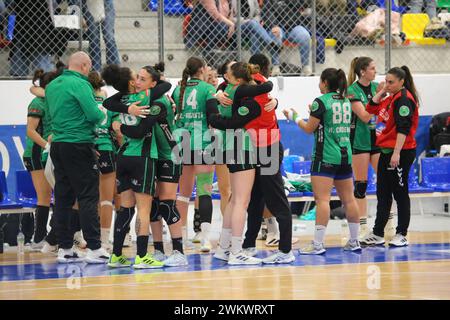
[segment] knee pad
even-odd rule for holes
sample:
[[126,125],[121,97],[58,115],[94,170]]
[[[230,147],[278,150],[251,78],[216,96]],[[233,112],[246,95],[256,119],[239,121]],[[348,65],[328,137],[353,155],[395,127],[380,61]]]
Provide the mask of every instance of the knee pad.
[[161,220],[161,216],[159,212],[159,200],[158,198],[154,198],[152,202],[152,206],[150,216],[150,222],[157,222]]
[[366,196],[367,185],[367,181],[355,181],[354,184],[354,194],[355,198],[360,199],[364,199]]
[[130,229],[130,224],[135,212],[135,208],[134,207],[130,208],[127,208],[121,207],[117,213],[114,225],[114,231],[120,233],[124,232],[128,233]]
[[189,197],[185,197],[180,195],[177,196],[177,201],[183,202],[189,204],[190,200],[190,198]]
[[100,203],[100,207],[107,206],[109,206],[113,207],[113,203],[110,201],[104,200],[106,201],[101,201]]
[[176,201],[174,200],[161,200],[159,203],[159,213],[161,217],[165,220],[168,225],[171,225],[178,222],[180,219],[180,215],[176,207]]
[[202,196],[211,196],[212,192],[212,188],[213,178],[214,173],[212,172],[210,173],[201,173],[197,175],[197,194],[199,197]]

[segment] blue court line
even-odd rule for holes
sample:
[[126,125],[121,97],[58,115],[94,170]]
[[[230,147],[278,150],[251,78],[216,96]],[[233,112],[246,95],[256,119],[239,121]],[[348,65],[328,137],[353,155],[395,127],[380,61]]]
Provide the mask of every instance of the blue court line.
[[[228,266],[226,262],[212,258],[213,254],[192,254],[188,256],[189,265],[185,267],[168,267],[161,269],[136,270],[132,268],[111,269],[104,265],[90,265],[85,263],[69,264],[47,263],[14,265],[0,266],[0,281],[13,281],[67,278],[75,276],[80,277],[92,277],[114,275],[123,275],[143,273],[180,272],[222,270],[226,270],[250,268],[258,268],[258,266]],[[372,263],[416,261],[450,260],[450,243],[436,243],[432,244],[412,244],[407,247],[394,248],[382,247],[368,247],[363,249],[361,253],[345,252],[340,247],[328,248],[324,255],[318,256],[298,255],[298,250],[294,250],[297,259],[294,263],[286,265],[262,265],[260,268],[294,266],[317,266],[347,264]],[[268,256],[272,251],[259,251],[258,255],[261,258]]]

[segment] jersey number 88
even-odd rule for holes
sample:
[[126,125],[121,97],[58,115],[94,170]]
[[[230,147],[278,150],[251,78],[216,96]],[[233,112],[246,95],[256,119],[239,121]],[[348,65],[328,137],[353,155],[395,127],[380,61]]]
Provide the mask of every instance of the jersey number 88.
[[346,102],[342,103],[338,102],[336,102],[332,104],[333,116],[333,124],[342,124],[340,123],[349,124],[351,121],[351,107],[350,103]]

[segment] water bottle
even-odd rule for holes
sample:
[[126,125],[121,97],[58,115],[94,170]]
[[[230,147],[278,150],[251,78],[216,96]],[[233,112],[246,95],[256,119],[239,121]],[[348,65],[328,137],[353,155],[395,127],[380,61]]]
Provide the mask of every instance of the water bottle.
[[17,247],[18,245],[17,253],[20,255],[24,254],[24,242],[25,238],[23,233],[21,232],[23,231],[19,231],[19,232],[17,236]]
[[345,245],[349,239],[349,228],[348,223],[346,219],[343,219],[341,223],[341,242],[342,246],[346,246]]

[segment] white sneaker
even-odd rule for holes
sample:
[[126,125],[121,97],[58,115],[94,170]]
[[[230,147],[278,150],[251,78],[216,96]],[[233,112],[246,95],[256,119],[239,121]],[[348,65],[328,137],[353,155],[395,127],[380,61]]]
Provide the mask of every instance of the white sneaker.
[[183,254],[180,252],[176,250],[173,250],[172,254],[166,259],[163,261],[164,265],[164,266],[173,267],[184,266],[188,265],[187,257]]
[[343,248],[344,251],[353,251],[351,252],[361,251],[362,249],[358,240],[349,240]]
[[34,240],[31,244],[31,246],[30,250],[36,252],[40,252],[43,248],[45,246],[46,242],[47,241],[43,240],[37,243],[34,242]]
[[230,253],[228,261],[229,266],[230,265],[257,265],[262,263],[261,259],[245,255],[243,251],[241,251],[236,254]]
[[372,233],[374,232],[371,232],[362,239],[360,241],[361,244],[366,245],[384,245],[385,241],[383,237],[380,237],[374,234]]
[[398,247],[408,246],[409,243],[408,242],[407,238],[401,234],[396,234],[390,242],[389,241],[389,246],[393,246]]
[[192,239],[192,243],[200,243],[201,241],[201,232],[196,232],[194,238]]
[[124,242],[123,247],[131,247],[132,243],[132,237],[130,233],[127,233],[125,237],[125,238]]
[[154,250],[153,256],[156,260],[161,261],[163,261],[167,259],[167,257],[164,253],[159,250]]
[[313,240],[308,246],[303,248],[299,250],[299,253],[305,255],[318,255],[322,254],[326,252],[326,250],[324,247],[323,243],[315,243]]
[[85,249],[87,245],[87,243],[84,239],[82,235],[81,231],[76,231],[74,235],[73,242],[74,245],[81,249]]
[[200,250],[201,252],[205,252],[206,253],[211,251],[212,247],[212,246],[209,240],[207,239],[202,239],[201,244]]
[[80,247],[78,247],[74,245],[72,248],[73,251],[82,259],[84,259],[86,257],[87,253],[87,251],[79,248]]
[[106,263],[109,261],[110,255],[104,248],[100,247],[100,248],[95,250],[87,249],[87,253],[85,259],[84,259],[86,263],[93,264],[101,264]]
[[72,263],[81,262],[82,260],[78,255],[72,248],[70,249],[62,249],[62,248],[58,250],[58,252],[57,261],[60,263]]
[[215,251],[215,255],[214,253],[213,257],[220,260],[227,261],[229,260],[230,250],[230,248],[224,249],[219,246],[218,246],[216,250]]
[[256,248],[257,247],[250,247],[248,248],[244,248],[243,250],[246,255],[249,256],[253,257],[257,255],[258,251]]
[[262,262],[265,264],[288,264],[294,262],[296,259],[292,251],[292,250],[288,253],[284,253],[280,251],[278,251],[268,257],[263,259]]
[[56,255],[58,254],[58,245],[52,246],[54,245],[51,245],[47,242],[45,241],[44,245],[41,250],[40,252],[44,254],[51,254],[49,253]]
[[269,247],[278,247],[279,243],[279,234],[277,233],[267,233],[267,235],[265,245]]

